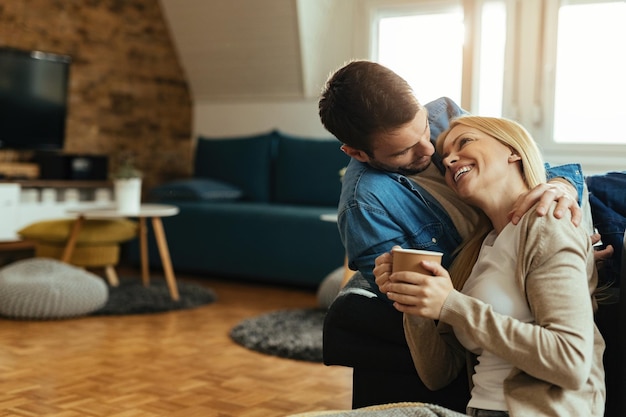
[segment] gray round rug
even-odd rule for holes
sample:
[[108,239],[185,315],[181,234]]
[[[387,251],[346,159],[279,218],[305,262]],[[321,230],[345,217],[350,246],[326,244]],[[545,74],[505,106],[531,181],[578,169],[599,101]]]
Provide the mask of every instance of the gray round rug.
[[280,310],[243,320],[230,331],[230,337],[237,343],[249,349],[262,353],[285,358],[314,362],[322,362],[322,340],[323,324],[327,308],[310,308],[304,309]]
[[217,295],[212,289],[194,283],[181,281],[177,282],[180,299],[176,301],[172,300],[169,290],[164,280],[153,279],[148,287],[144,287],[140,279],[134,278],[121,278],[119,287],[109,287],[109,296],[105,305],[91,314],[96,315],[124,315],[158,313],[176,310],[191,309],[212,303],[217,300]]

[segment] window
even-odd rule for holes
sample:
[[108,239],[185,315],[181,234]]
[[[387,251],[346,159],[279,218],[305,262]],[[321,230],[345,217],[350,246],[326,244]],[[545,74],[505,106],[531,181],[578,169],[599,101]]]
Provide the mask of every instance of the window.
[[562,143],[626,143],[626,132],[621,125],[626,118],[626,24],[626,2],[578,3],[561,5],[559,10],[556,51],[556,63],[554,113],[554,141]]
[[446,94],[474,114],[509,117],[519,121],[532,133],[542,149],[547,160],[553,163],[580,162],[586,174],[626,169],[626,130],[619,125],[626,117],[626,27],[626,2],[621,0],[546,0],[531,2],[504,0],[466,0],[434,2],[429,0],[369,0],[371,58],[391,68],[409,81],[422,104]]
[[[462,8],[456,8],[446,11],[415,12],[405,15],[385,17],[378,20],[378,36],[377,61],[393,70],[407,80],[414,90],[420,102],[426,103],[442,96],[447,96],[459,103],[461,102],[464,29]],[[439,33],[436,42],[431,42],[434,33]]]
[[[459,7],[447,7],[440,9],[429,7],[423,10],[407,11],[402,15],[387,13],[379,15],[376,57],[378,62],[394,70],[411,84],[421,102],[425,103],[445,95],[458,103],[462,103],[463,61],[463,49],[465,45],[465,26],[463,9]],[[477,62],[479,75],[474,81],[478,89],[477,96],[469,98],[476,105],[464,107],[475,107],[478,114],[502,117],[504,58],[506,35],[506,9],[502,1],[486,1],[482,8],[480,20],[481,27],[488,28],[488,33],[479,33],[477,53],[479,57]],[[419,40],[432,40],[425,43]]]
[[491,1],[485,3],[482,9],[480,23],[482,28],[489,28],[488,33],[481,32],[480,36],[478,65],[479,71],[477,82],[478,83],[477,109],[477,114],[496,117],[502,117],[503,90],[504,82],[506,27],[506,21],[507,15],[505,5],[500,1]]

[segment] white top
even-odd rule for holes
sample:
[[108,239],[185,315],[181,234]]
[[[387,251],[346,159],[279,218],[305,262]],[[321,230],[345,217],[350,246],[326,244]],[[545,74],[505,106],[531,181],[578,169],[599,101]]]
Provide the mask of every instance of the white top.
[[[491,305],[495,312],[512,317],[524,322],[533,322],[534,318],[530,310],[525,296],[519,288],[515,279],[515,272],[517,264],[520,228],[509,223],[499,235],[494,231],[489,234],[484,241],[477,261],[461,292]],[[478,363],[475,367],[475,373],[472,378],[473,386],[469,407],[491,410],[507,410],[503,387],[504,380],[512,370],[512,364],[495,355],[486,349],[482,349],[472,342],[472,338],[464,330],[454,327],[454,333],[465,348],[478,355]]]
[[92,208],[74,208],[67,211],[70,214],[80,215],[86,218],[112,218],[135,217],[166,217],[173,216],[179,213],[179,208],[173,205],[159,204],[141,204],[138,212],[129,212],[117,210],[117,206]]

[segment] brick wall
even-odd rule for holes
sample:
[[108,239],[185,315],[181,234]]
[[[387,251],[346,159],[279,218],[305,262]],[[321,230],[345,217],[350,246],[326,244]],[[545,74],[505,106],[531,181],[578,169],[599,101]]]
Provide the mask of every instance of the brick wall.
[[[188,175],[191,171],[191,122],[192,106],[189,89],[157,0],[0,0],[0,45],[70,55],[73,60],[70,77],[70,94],[65,147],[66,153],[108,154],[111,158],[110,167],[114,168],[118,152],[134,152],[139,167],[144,173],[144,191],[163,181]],[[21,153],[20,158],[29,157]]]

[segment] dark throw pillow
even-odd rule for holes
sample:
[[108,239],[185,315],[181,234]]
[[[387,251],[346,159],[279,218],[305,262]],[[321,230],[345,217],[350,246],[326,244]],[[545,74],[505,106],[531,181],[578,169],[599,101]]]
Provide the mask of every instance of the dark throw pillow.
[[239,188],[225,182],[213,179],[205,178],[199,179],[189,179],[172,181],[156,187],[149,192],[151,199],[159,201],[166,200],[191,200],[195,201],[218,200],[230,201],[240,199],[244,193]]

